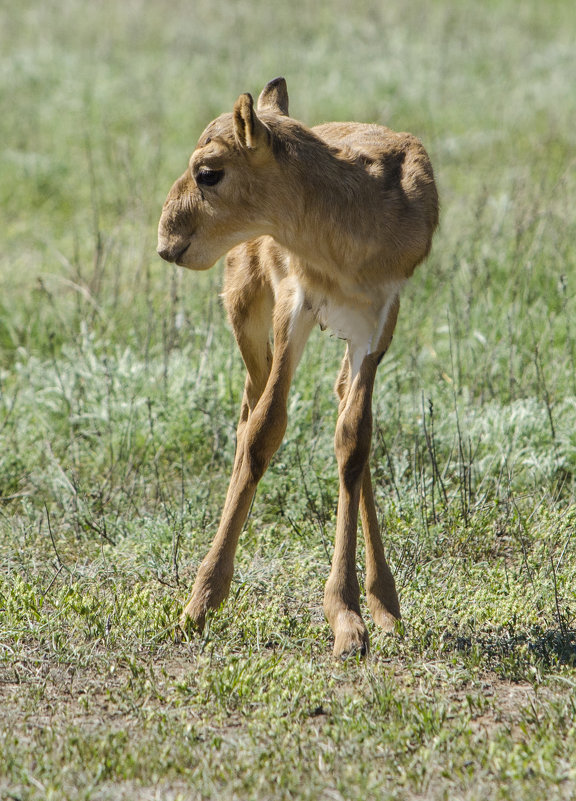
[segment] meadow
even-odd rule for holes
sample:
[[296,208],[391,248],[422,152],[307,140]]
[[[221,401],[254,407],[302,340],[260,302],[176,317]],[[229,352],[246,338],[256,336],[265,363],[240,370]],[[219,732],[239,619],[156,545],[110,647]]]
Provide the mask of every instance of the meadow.
[[[383,2],[268,2],[23,0],[0,7],[0,800],[105,801],[287,800],[552,801],[576,798],[576,92],[576,14],[572,0]],[[292,389],[287,437],[261,484],[240,545],[231,596],[200,636],[182,640],[174,628],[196,569],[217,527],[233,455],[244,369],[220,303],[222,264],[198,275],[163,264],[156,254],[156,227],[163,200],[208,121],[279,74],[287,77],[292,115],[308,123],[352,119],[377,122],[419,135],[433,160],[441,197],[441,222],[431,254],[404,291],[396,336],[377,376],[372,467],[386,552],[397,580],[404,619],[392,636],[370,627],[372,652],[367,659],[334,660],[321,602],[332,550],[338,482],[332,440],[337,405],[332,391],[343,343],[318,330],[311,337]]]

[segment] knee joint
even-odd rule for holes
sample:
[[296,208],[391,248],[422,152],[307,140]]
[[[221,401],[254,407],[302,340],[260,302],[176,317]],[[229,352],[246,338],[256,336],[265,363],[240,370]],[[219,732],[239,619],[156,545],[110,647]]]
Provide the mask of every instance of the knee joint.
[[371,420],[363,418],[354,425],[342,415],[337,425],[335,437],[335,451],[340,473],[345,485],[353,487],[361,478],[369,456],[371,437]]
[[258,415],[258,409],[254,412],[249,422],[249,428],[246,438],[246,445],[247,465],[254,480],[258,482],[266,470],[272,457],[281,444],[287,424],[287,415],[285,410],[277,409],[273,413],[269,413],[264,416]]

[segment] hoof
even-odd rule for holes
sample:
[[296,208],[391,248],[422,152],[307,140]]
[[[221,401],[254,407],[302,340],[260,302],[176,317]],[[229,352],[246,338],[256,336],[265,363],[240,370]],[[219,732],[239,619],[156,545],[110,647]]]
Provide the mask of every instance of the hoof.
[[199,568],[197,576],[193,586],[190,598],[181,615],[179,623],[181,628],[185,631],[193,631],[201,633],[204,628],[208,611],[218,610],[227,597],[232,579],[233,569],[225,570],[220,565],[215,566],[206,558]]
[[388,610],[378,599],[368,597],[367,601],[370,612],[375,624],[387,633],[393,633],[395,630],[397,621],[401,618],[399,610],[395,614]]
[[199,604],[193,596],[185,607],[179,620],[179,626],[184,633],[194,632],[199,633],[203,631],[205,623],[207,610],[203,604]]
[[350,610],[339,613],[333,626],[335,637],[333,656],[344,659],[355,656],[367,656],[369,652],[369,638],[367,629],[360,615]]
[[386,632],[393,632],[396,626],[396,622],[401,619],[400,607],[394,581],[392,576],[388,571],[388,575],[384,577],[385,579],[367,582],[366,593],[366,601],[372,617],[376,625]]

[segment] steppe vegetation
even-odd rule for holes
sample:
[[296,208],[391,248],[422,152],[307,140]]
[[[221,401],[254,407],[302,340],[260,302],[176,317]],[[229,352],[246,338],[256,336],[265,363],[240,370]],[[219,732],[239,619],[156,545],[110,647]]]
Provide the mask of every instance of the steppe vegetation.
[[[317,3],[246,0],[238,2],[23,0],[0,8],[0,799],[187,801],[194,799],[466,799],[570,799],[576,795],[576,93],[576,15],[571,0],[406,3],[399,0]],[[420,135],[434,160],[443,214],[432,254],[407,287],[392,348],[380,368],[375,397],[374,475],[379,512],[405,618],[393,637],[371,629],[371,658],[341,662],[330,657],[330,631],[322,615],[322,592],[330,564],[337,484],[332,442],[336,406],[332,391],[343,343],[315,331],[294,383],[287,438],[261,485],[240,547],[231,598],[199,638],[180,643],[173,628],[199,560],[214,534],[231,465],[244,370],[218,300],[222,268],[195,275],[162,264],[155,252],[157,222],[163,199],[207,121],[279,73],[288,79],[293,115],[311,124],[336,118],[375,121]]]

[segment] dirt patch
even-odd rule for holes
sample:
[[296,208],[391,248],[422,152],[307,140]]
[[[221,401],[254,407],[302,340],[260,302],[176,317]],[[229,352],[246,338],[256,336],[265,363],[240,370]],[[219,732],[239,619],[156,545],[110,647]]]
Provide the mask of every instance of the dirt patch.
[[140,655],[128,659],[95,653],[88,666],[61,662],[57,655],[42,655],[31,651],[20,655],[8,664],[0,664],[0,705],[3,711],[3,722],[14,730],[29,731],[30,726],[54,726],[59,722],[75,723],[86,729],[100,727],[104,721],[110,728],[122,727],[127,719],[137,716],[141,704],[131,710],[127,697],[124,704],[122,700],[138,684],[140,699],[144,693],[146,706],[162,705],[165,691],[171,692],[170,687],[184,678],[191,669],[191,659],[184,654],[170,654],[169,659],[158,656]]

